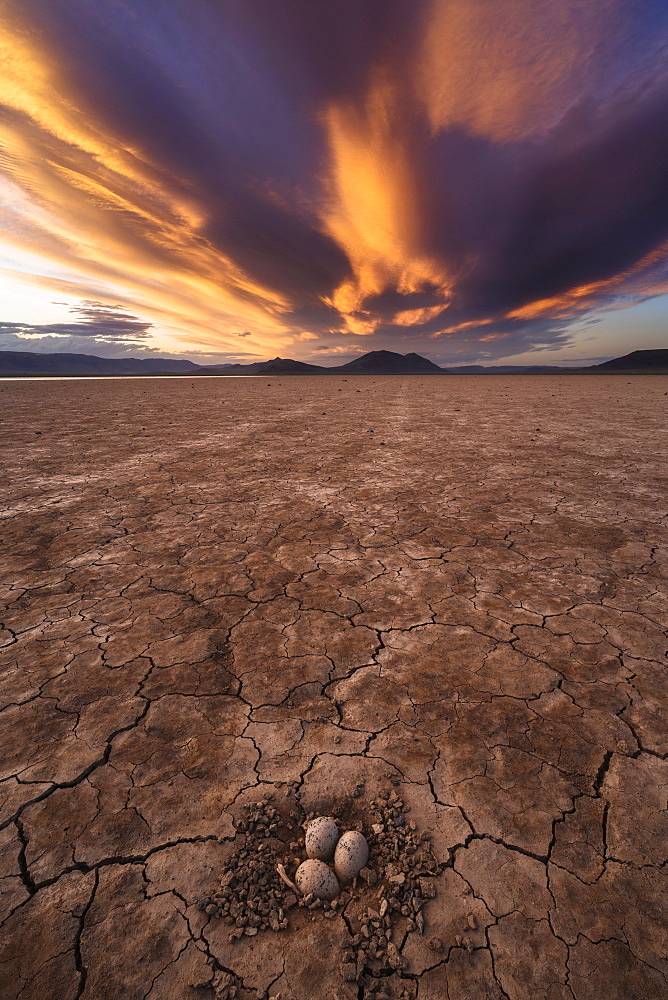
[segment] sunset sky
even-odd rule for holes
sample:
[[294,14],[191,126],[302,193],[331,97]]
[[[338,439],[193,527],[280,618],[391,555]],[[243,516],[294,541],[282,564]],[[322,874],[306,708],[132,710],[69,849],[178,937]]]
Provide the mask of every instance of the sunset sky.
[[202,361],[253,361],[277,355],[333,365],[370,350],[416,351],[442,364],[505,361],[552,364],[603,359],[639,348],[668,347],[668,4],[663,0],[0,0],[0,349],[142,356],[147,350]]

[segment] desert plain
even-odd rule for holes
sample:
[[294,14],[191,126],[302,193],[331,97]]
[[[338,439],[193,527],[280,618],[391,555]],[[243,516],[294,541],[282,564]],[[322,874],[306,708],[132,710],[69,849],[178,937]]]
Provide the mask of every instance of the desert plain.
[[550,376],[305,377],[28,380],[0,382],[2,452],[0,588],[0,995],[5,1000],[208,1000],[215,995],[212,969],[233,976],[243,1000],[280,995],[283,1000],[372,996],[372,987],[342,981],[339,955],[352,931],[345,910],[331,919],[295,906],[287,930],[230,940],[229,927],[197,906],[218,884],[248,804],[267,799],[287,823],[324,810],[371,824],[370,802],[383,787],[401,796],[440,863],[435,896],[424,904],[425,933],[399,926],[395,940],[406,965],[382,983],[390,995],[429,1000],[655,1000],[668,997],[666,858],[668,841],[667,572],[667,376]]

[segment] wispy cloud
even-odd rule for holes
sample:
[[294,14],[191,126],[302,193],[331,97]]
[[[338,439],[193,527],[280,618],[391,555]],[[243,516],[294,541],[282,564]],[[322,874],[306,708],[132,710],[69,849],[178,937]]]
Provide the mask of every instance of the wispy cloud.
[[135,352],[154,352],[158,349],[151,344],[151,324],[131,315],[118,306],[109,306],[99,302],[88,300],[69,309],[74,318],[71,322],[44,324],[25,324],[14,322],[0,322],[0,350],[21,350],[70,352],[84,348],[88,352],[102,348],[107,355],[111,347],[113,354]]
[[366,353],[368,349],[368,345],[344,344],[340,344],[335,346],[320,346],[313,349],[320,354],[335,356],[340,355],[353,355]]

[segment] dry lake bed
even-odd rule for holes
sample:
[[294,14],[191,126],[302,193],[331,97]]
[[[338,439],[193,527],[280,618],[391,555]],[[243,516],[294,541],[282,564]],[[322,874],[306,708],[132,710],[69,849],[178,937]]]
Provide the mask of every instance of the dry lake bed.
[[[0,997],[25,1000],[145,1000],[406,998],[424,1000],[661,1000],[668,997],[666,858],[668,841],[667,580],[668,376],[499,376],[120,379],[0,382],[2,460],[0,578]],[[314,812],[363,829],[372,846],[367,873],[329,909],[298,906],[273,869],[280,860],[291,877],[302,854],[301,823]],[[263,909],[286,927],[257,931]]]

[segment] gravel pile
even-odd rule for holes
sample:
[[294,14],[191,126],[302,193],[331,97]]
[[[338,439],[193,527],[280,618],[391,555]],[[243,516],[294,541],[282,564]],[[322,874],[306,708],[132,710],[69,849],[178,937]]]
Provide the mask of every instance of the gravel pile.
[[[366,907],[356,919],[345,916],[352,936],[344,951],[341,971],[344,980],[363,988],[362,997],[379,1000],[392,997],[413,996],[412,992],[402,992],[401,977],[410,970],[401,952],[408,933],[414,930],[425,934],[425,921],[422,911],[425,903],[436,895],[436,888],[432,880],[443,869],[432,854],[429,834],[418,832],[415,823],[409,819],[410,809],[394,790],[380,792],[377,798],[369,803],[374,815],[369,841],[371,856],[367,869],[359,873],[369,886],[374,886],[374,903]],[[437,951],[441,943],[438,938],[432,938],[428,945]]]
[[248,810],[247,817],[236,824],[237,834],[242,836],[240,846],[228,862],[221,878],[219,891],[199,901],[199,908],[211,916],[221,918],[232,928],[230,941],[245,936],[251,937],[264,930],[282,931],[288,927],[287,912],[298,903],[298,896],[278,876],[277,866],[280,861],[277,851],[285,846],[277,840],[280,822],[277,811],[267,800],[261,800]]
[[[295,906],[312,913],[312,920],[343,918],[350,933],[340,961],[343,995],[378,1000],[408,1000],[414,996],[414,987],[402,949],[409,932],[426,933],[423,905],[437,893],[433,880],[443,867],[432,854],[429,834],[419,832],[409,815],[410,810],[394,789],[380,791],[375,799],[365,803],[362,793],[354,796],[373,818],[365,833],[370,851],[367,863],[333,900],[319,899],[313,893],[303,896],[280,877],[279,866],[290,882],[305,858],[305,836],[300,825],[282,821],[277,810],[267,798],[256,802],[236,825],[239,846],[222,873],[219,891],[199,901],[200,910],[229,924],[231,941],[267,930],[279,932],[288,928],[288,915]],[[234,1000],[242,985],[230,975],[219,971],[212,982],[217,1000]],[[436,952],[443,946],[439,939],[433,936],[427,943]],[[368,825],[357,822],[358,830]],[[316,816],[311,813],[305,825]]]

